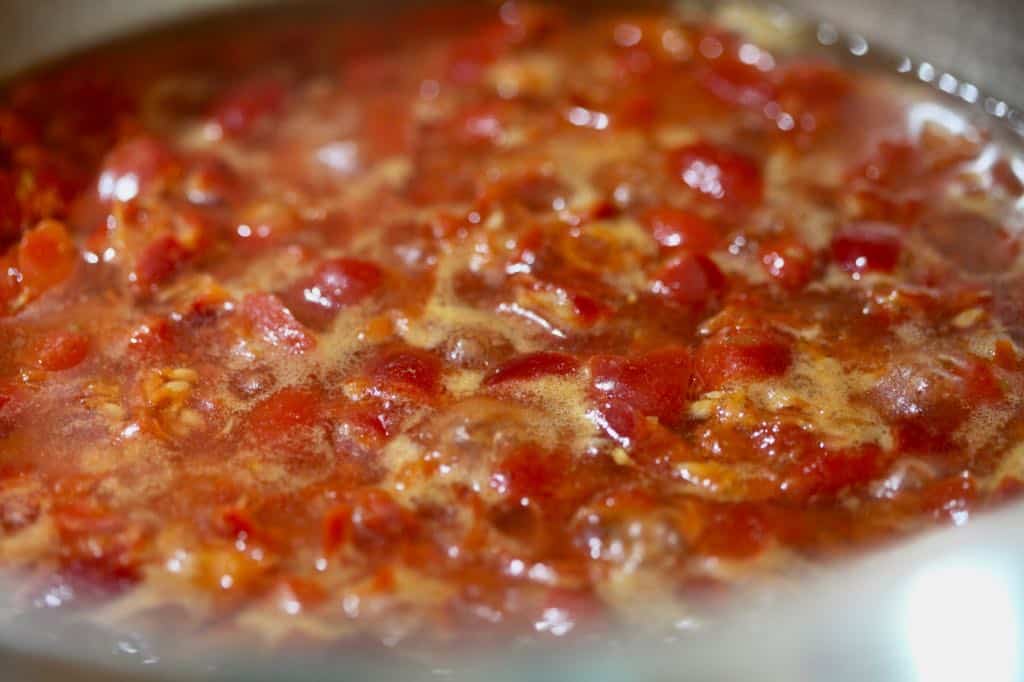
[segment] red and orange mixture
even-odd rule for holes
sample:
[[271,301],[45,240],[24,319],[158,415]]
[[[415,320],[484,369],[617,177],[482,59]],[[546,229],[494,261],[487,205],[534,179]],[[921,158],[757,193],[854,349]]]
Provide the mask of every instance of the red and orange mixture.
[[184,619],[200,628],[257,629],[269,638],[449,639],[497,629],[557,635],[652,616],[652,605],[674,600],[696,609],[735,584],[776,576],[936,525],[958,523],[1017,492],[1024,469],[1024,276],[1017,233],[1023,228],[1021,162],[982,131],[883,76],[855,72],[799,47],[801,37],[747,18],[747,35],[729,29],[743,13],[728,11],[718,19],[656,11],[582,13],[509,1],[487,9],[428,9],[369,24],[326,16],[113,48],[13,82],[0,104],[0,561],[18,574],[25,601],[43,606],[87,604],[102,617]]

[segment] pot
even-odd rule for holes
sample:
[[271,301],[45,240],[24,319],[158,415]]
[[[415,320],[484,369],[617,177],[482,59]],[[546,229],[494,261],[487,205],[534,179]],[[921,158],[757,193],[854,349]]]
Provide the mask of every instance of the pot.
[[[945,529],[829,571],[799,587],[800,597],[788,603],[757,602],[726,613],[711,630],[683,633],[669,645],[634,642],[597,650],[584,646],[525,657],[512,653],[469,656],[457,670],[434,670],[352,654],[328,660],[297,655],[269,658],[254,652],[229,651],[199,655],[174,650],[173,641],[142,640],[130,633],[89,633],[52,617],[2,618],[0,656],[5,661],[3,677],[10,680],[213,679],[264,680],[391,679],[587,680],[766,679],[790,680],[945,680],[980,679],[1003,682],[1024,678],[1024,507],[1017,505],[974,520],[965,527]],[[1024,11],[1017,0],[919,0],[900,4],[875,0],[790,0],[788,5],[819,18],[818,40],[869,58],[882,68],[894,68],[946,92],[977,115],[997,118],[995,127],[1024,134],[1024,116],[1010,104],[1024,86]],[[0,78],[66,53],[162,23],[261,2],[257,0],[48,0],[5,0],[0,28]]]

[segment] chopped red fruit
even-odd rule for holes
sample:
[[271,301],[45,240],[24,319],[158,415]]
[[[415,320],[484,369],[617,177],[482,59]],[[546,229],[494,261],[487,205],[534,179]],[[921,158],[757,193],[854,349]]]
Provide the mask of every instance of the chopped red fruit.
[[314,327],[326,327],[334,318],[340,309],[360,302],[374,293],[380,286],[384,272],[373,262],[347,258],[339,258],[325,261],[319,265],[313,274],[296,282],[282,294],[282,298],[300,321]]
[[714,389],[735,381],[757,381],[784,374],[792,363],[792,350],[787,340],[781,333],[768,329],[748,329],[728,330],[704,342],[697,351],[697,372],[705,389]]
[[1004,390],[991,365],[979,359],[972,358],[960,372],[963,378],[964,400],[966,404],[974,406],[980,404],[996,402],[1004,398]]
[[976,213],[961,211],[938,212],[925,216],[915,228],[927,244],[933,248],[952,265],[969,273],[983,275],[1005,272],[1012,267],[1020,252],[1019,242],[997,221]]
[[78,260],[78,254],[69,234],[62,223],[51,220],[46,220],[24,234],[19,245],[17,267],[21,274],[21,285],[34,297],[65,280],[70,276]]
[[215,520],[223,530],[226,536],[233,538],[241,536],[248,537],[253,537],[255,530],[255,526],[249,512],[245,509],[234,505],[230,505],[220,509]]
[[599,633],[608,625],[608,615],[599,597],[589,590],[561,588],[552,588],[548,592],[539,612],[533,623],[533,630],[543,636],[561,637],[583,633]]
[[395,501],[387,492],[377,489],[359,489],[346,496],[346,500],[327,513],[323,521],[322,544],[325,555],[332,555],[345,544],[351,543],[364,550],[388,551],[396,549],[396,543],[414,536],[417,527],[416,520],[411,513]]
[[[773,77],[774,60],[770,54],[749,43],[741,43],[727,35],[707,35],[702,39],[700,53],[705,59],[700,75],[700,84],[718,98],[731,104],[752,109],[759,109],[774,98],[775,92]],[[741,54],[741,49],[746,49],[747,54]]]
[[706,256],[698,254],[686,254],[670,262],[655,276],[651,291],[682,305],[702,308],[708,306],[727,289],[727,279],[714,262]]
[[441,389],[441,364],[437,356],[426,351],[412,348],[403,348],[384,352],[371,360],[367,368],[367,374],[389,390],[429,399],[436,397]]
[[322,523],[321,542],[323,553],[328,556],[332,555],[349,540],[351,533],[351,508],[347,505],[339,505],[327,513]]
[[565,376],[573,373],[578,369],[579,363],[578,359],[570,355],[556,352],[542,351],[520,355],[502,364],[489,374],[484,380],[484,385],[494,385],[510,381],[519,381],[530,380],[546,376]]
[[515,499],[527,498],[534,501],[539,501],[554,494],[568,472],[568,462],[565,456],[533,448],[521,448],[506,457],[499,463],[490,480],[491,487]]
[[241,81],[222,94],[213,107],[211,116],[226,136],[242,136],[251,133],[264,121],[275,115],[283,108],[287,94],[287,85],[283,79],[274,75],[263,75]]
[[140,292],[146,293],[161,284],[171,279],[193,255],[173,236],[167,235],[155,239],[143,248],[136,260],[135,266],[130,276],[130,280]]
[[183,183],[185,194],[191,203],[204,206],[221,205],[238,199],[241,194],[242,186],[238,173],[226,162],[216,157],[201,158],[192,163]]
[[694,253],[706,253],[713,250],[719,244],[720,236],[711,223],[692,212],[666,207],[650,210],[643,218],[655,239],[661,246],[669,248],[680,247]]
[[248,319],[253,328],[267,343],[295,353],[302,353],[316,347],[316,339],[272,293],[254,293],[246,296],[240,304],[240,310],[243,316]]
[[158,358],[167,356],[173,351],[175,343],[174,329],[166,318],[158,317],[150,317],[139,324],[131,332],[128,339],[128,351],[146,358]]
[[850,76],[834,65],[818,60],[806,60],[788,64],[776,72],[777,78],[776,100],[779,112],[776,116],[776,121],[783,132],[792,132],[812,135],[816,132],[833,128],[839,122],[843,106],[854,87]]
[[761,171],[754,160],[741,153],[705,142],[698,142],[670,151],[667,157],[667,167],[671,177],[705,198],[737,205],[752,206],[761,202],[763,191]]
[[335,451],[360,456],[368,455],[385,442],[389,434],[388,427],[393,425],[393,421],[386,408],[377,401],[366,401],[354,404],[348,403],[336,406],[332,411],[333,430],[331,436],[331,441]]
[[852,273],[875,272],[892,272],[896,267],[901,256],[903,236],[900,229],[890,224],[877,222],[859,222],[849,224],[841,228],[833,235],[831,246],[833,260],[843,269]]
[[697,541],[696,549],[699,553],[721,557],[739,559],[753,556],[763,550],[772,540],[772,530],[764,514],[754,505],[739,503],[718,506],[712,510],[705,529]]
[[814,275],[815,263],[814,253],[804,244],[794,239],[783,237],[771,240],[762,245],[760,249],[761,263],[768,274],[784,288],[791,291],[797,291],[804,288],[810,281]]
[[932,514],[937,520],[961,525],[967,521],[972,507],[979,496],[979,492],[973,476],[964,471],[964,473],[935,481],[926,486],[919,494],[920,502],[922,509]]
[[257,441],[279,442],[294,436],[299,432],[317,425],[322,420],[322,394],[318,389],[311,387],[288,387],[280,390],[258,403],[247,413],[246,420],[245,433]]
[[811,495],[819,494],[828,495],[834,494],[845,488],[866,483],[877,477],[881,472],[881,450],[875,445],[867,445],[856,449],[839,451],[821,450],[813,451],[799,463],[792,488]]
[[101,168],[97,185],[97,193],[100,201],[130,201],[142,195],[159,189],[181,172],[181,164],[177,156],[164,142],[149,136],[140,136],[121,142],[108,153]]
[[296,576],[290,576],[279,581],[274,589],[275,600],[281,610],[290,615],[294,615],[308,609],[314,608],[324,603],[331,594],[318,583],[313,580]]
[[569,297],[573,307],[573,311],[584,325],[592,325],[611,314],[613,310],[611,307],[592,297],[584,294],[570,292]]
[[41,368],[50,371],[60,371],[72,368],[81,363],[87,356],[90,346],[90,340],[88,336],[71,332],[54,332],[42,337],[35,352],[35,362]]
[[630,438],[634,434],[637,416],[650,416],[658,418],[665,426],[677,426],[683,419],[693,376],[693,361],[690,352],[683,348],[667,348],[633,359],[616,356],[596,356],[590,360],[591,394],[613,437]]
[[520,207],[534,213],[542,213],[552,211],[564,205],[570,191],[563,181],[542,172],[531,171],[523,173],[516,173],[483,182],[478,197],[479,206],[485,211],[501,208]]

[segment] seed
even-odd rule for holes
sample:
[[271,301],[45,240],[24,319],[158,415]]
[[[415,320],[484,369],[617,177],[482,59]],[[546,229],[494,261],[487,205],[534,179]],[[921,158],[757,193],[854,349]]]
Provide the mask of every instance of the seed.
[[163,390],[172,394],[181,395],[187,393],[191,390],[192,386],[188,381],[176,380],[174,381],[170,381],[164,384],[162,388]]
[[166,372],[166,377],[172,380],[183,381],[191,383],[197,383],[199,378],[198,373],[194,370],[190,368],[174,368]]
[[114,403],[106,403],[101,403],[96,409],[104,416],[113,420],[120,420],[124,418],[125,412],[121,406]]

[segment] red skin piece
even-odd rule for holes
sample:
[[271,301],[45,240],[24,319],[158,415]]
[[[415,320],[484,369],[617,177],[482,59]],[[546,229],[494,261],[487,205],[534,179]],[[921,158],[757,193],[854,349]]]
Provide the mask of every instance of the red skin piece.
[[892,371],[880,383],[873,396],[879,409],[894,421],[899,448],[908,452],[940,453],[949,451],[957,447],[952,434],[975,408],[1000,401],[1004,398],[1004,390],[991,365],[973,357],[950,372]]
[[517,500],[525,498],[532,500],[541,500],[553,496],[567,473],[568,463],[564,457],[530,448],[522,448],[505,457],[497,467],[491,479],[491,486],[501,493],[506,494]]
[[764,514],[752,505],[740,503],[719,506],[713,510],[708,519],[708,525],[697,541],[695,549],[698,553],[726,558],[740,559],[758,554],[772,539],[771,528]]
[[875,222],[858,222],[849,224],[839,229],[832,238],[831,247],[832,258],[842,269],[852,273],[875,272],[892,272],[898,265],[902,249],[903,238],[900,229],[890,224]]
[[727,289],[727,278],[709,257],[698,254],[685,254],[666,265],[656,276],[652,285],[652,292],[661,295],[678,304],[696,308],[704,308]]
[[882,454],[878,446],[868,445],[855,450],[834,452],[830,451],[813,451],[801,462],[795,475],[794,487],[809,495],[832,495],[847,487],[861,485],[871,481],[882,473]]
[[263,75],[241,81],[224,93],[212,108],[210,115],[213,121],[219,125],[226,137],[242,137],[254,132],[259,124],[276,114],[283,108],[287,94],[287,85],[281,78],[271,75]]
[[791,291],[798,291],[802,289],[813,279],[815,268],[815,255],[807,246],[792,238],[781,237],[767,242],[760,249],[761,262],[766,272],[785,289]]
[[556,352],[538,352],[520,355],[499,366],[484,379],[484,384],[490,386],[510,381],[532,380],[544,376],[565,376],[573,373],[579,368],[579,361],[573,356]]
[[697,373],[705,390],[716,389],[727,383],[738,381],[757,381],[784,374],[792,363],[792,350],[786,338],[776,331],[758,329],[744,329],[721,335],[708,340],[698,349],[696,359]]
[[1019,242],[999,223],[979,215],[964,211],[951,211],[926,215],[915,228],[918,234],[955,268],[972,274],[985,275],[1005,272],[1012,267],[1018,256],[1020,248]]
[[596,356],[589,361],[592,380],[591,395],[603,417],[607,428],[620,438],[630,438],[634,436],[640,415],[657,417],[666,426],[676,426],[682,421],[693,377],[693,359],[689,351],[679,346],[655,351],[635,360],[617,356]]
[[922,509],[930,513],[939,521],[962,523],[964,519],[964,515],[968,513],[979,495],[976,485],[972,476],[958,475],[932,482],[920,492],[920,504]]
[[415,538],[417,527],[416,521],[412,514],[396,502],[387,492],[377,489],[360,489],[349,494],[348,499],[328,512],[323,521],[322,544],[325,555],[331,556],[342,546],[350,542],[365,551],[385,552],[394,551],[398,543],[405,539]]
[[135,267],[130,276],[135,286],[141,293],[145,293],[168,281],[191,259],[192,255],[176,238],[170,235],[166,235],[157,238],[148,244],[141,252],[136,261]]
[[217,518],[218,524],[223,530],[225,535],[230,538],[236,538],[240,536],[250,538],[254,536],[255,530],[255,526],[250,515],[245,509],[235,506],[227,506],[222,509]]
[[187,196],[192,203],[206,206],[223,204],[236,201],[242,194],[242,188],[240,179],[234,169],[224,161],[215,157],[197,159],[192,163],[184,183]]
[[87,357],[90,346],[90,338],[82,334],[58,331],[53,332],[42,338],[35,352],[35,362],[39,367],[48,371],[60,371],[70,369],[78,365]]
[[168,357],[173,351],[175,347],[175,336],[173,327],[167,319],[159,317],[154,317],[141,323],[129,334],[127,350],[134,354],[153,359]]
[[343,441],[335,443],[335,447],[360,452],[372,452],[373,448],[382,445],[388,437],[386,414],[382,414],[383,408],[373,400],[365,403],[339,405],[332,413],[332,420],[338,425],[342,425],[345,436]]
[[78,260],[77,250],[64,226],[57,221],[45,221],[23,235],[18,250],[17,266],[21,273],[21,285],[35,296],[67,279],[71,274]]
[[708,221],[693,213],[668,207],[649,210],[644,217],[645,222],[655,239],[662,247],[671,248],[680,247],[694,253],[705,254],[715,249],[720,240],[720,235]]
[[780,110],[792,116],[795,126],[792,131],[811,134],[834,127],[840,119],[843,104],[853,87],[850,76],[829,63],[817,61],[805,61],[788,64],[776,72],[777,79],[776,97]]
[[373,262],[347,258],[339,258],[322,262],[311,276],[299,280],[282,293],[282,298],[299,320],[314,327],[325,328],[341,309],[359,303],[377,291],[383,279],[383,270]]
[[[131,553],[131,533],[126,533],[127,523],[122,516],[91,502],[72,501],[55,506],[52,513],[55,525],[65,550],[65,558],[70,568],[83,571],[89,579],[100,575],[108,579],[107,584],[125,580],[133,580],[138,577]],[[86,580],[85,585],[103,585],[102,581]]]
[[948,432],[930,424],[924,419],[899,419],[895,422],[897,446],[899,450],[910,453],[940,453],[949,451],[953,448],[954,444]]
[[724,36],[713,37],[709,36],[710,40],[718,41],[724,48],[723,54],[715,58],[708,59],[700,77],[700,84],[718,98],[730,104],[748,108],[759,108],[775,97],[775,87],[773,81],[773,72],[741,61],[738,54],[740,45],[736,41]]
[[552,588],[547,594],[539,616],[535,619],[534,628],[539,634],[555,637],[561,637],[571,633],[576,634],[581,631],[589,633],[599,633],[609,624],[606,610],[598,597],[592,591],[561,588]]
[[316,339],[272,293],[254,293],[246,296],[240,304],[240,312],[249,322],[254,330],[268,343],[293,353],[303,353],[316,347]]
[[322,522],[321,541],[322,550],[325,556],[331,556],[348,540],[351,534],[351,508],[347,505],[338,505],[327,514]]
[[282,609],[290,613],[296,604],[299,606],[300,611],[315,608],[325,602],[330,595],[328,591],[312,580],[296,576],[290,576],[280,580],[273,591]]
[[569,297],[572,303],[574,312],[585,326],[590,326],[607,317],[614,311],[611,307],[592,297],[584,294],[574,293],[569,293]]
[[288,438],[300,430],[314,427],[322,420],[321,391],[311,387],[289,387],[278,391],[255,405],[247,415],[245,433],[258,442],[279,442]]
[[97,183],[97,196],[102,202],[123,201],[130,201],[141,195],[157,190],[181,172],[181,164],[177,156],[164,142],[150,136],[141,136],[124,141],[110,151],[104,160]]
[[705,199],[736,206],[755,206],[761,202],[763,194],[763,183],[761,171],[754,160],[738,152],[705,142],[697,142],[668,152],[665,163],[670,176]]
[[990,365],[978,359],[972,359],[962,373],[964,385],[964,402],[968,405],[973,405],[998,402],[1004,398],[1004,390]]
[[368,376],[392,391],[412,397],[432,400],[439,395],[441,388],[441,363],[435,355],[418,349],[408,348],[387,351],[370,361],[366,371]]

